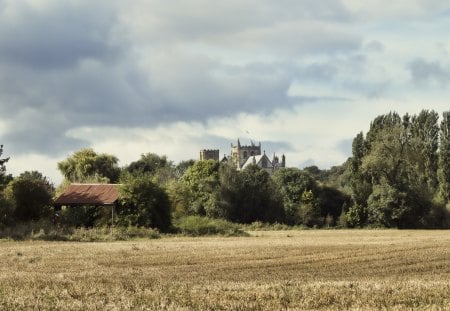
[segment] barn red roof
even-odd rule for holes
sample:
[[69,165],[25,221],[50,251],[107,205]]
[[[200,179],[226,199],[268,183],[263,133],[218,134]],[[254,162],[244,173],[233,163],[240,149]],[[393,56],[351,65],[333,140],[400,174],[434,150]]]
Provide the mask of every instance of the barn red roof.
[[118,186],[117,184],[71,184],[58,198],[53,205],[59,206],[66,205],[111,205],[115,203],[119,197]]

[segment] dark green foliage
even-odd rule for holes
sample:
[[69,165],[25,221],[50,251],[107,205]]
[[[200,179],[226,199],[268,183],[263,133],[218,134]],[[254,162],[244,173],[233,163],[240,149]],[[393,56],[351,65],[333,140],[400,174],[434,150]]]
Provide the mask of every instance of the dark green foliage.
[[52,200],[54,189],[52,184],[40,173],[36,171],[31,172],[24,172],[9,183],[5,191],[5,195],[7,199],[13,202],[14,210],[13,214],[15,219],[19,221],[23,221],[36,220],[42,217],[49,216],[51,212]]
[[[366,224],[367,218],[367,207],[364,207],[360,205],[354,204],[349,209],[345,214],[346,218],[347,219],[340,219],[340,221],[346,223],[347,225],[348,226],[353,228],[358,227],[362,227]],[[343,215],[339,216],[342,217]]]
[[219,184],[219,162],[211,160],[206,161],[198,161],[187,169],[180,182],[188,189],[189,195],[189,201],[188,214],[193,215],[206,215],[206,210],[211,208],[211,204],[214,204],[215,198],[215,192],[217,191]]
[[76,152],[65,160],[58,163],[58,168],[66,179],[71,182],[90,182],[94,181],[98,182],[115,183],[118,181],[120,174],[120,169],[117,164],[118,160],[116,157],[108,154],[98,154],[90,148],[86,149],[82,149]]
[[13,223],[14,211],[14,202],[10,199],[6,198],[3,194],[0,193],[0,228],[9,225]]
[[120,205],[117,209],[118,219],[118,224],[123,225],[141,226],[146,227],[157,228],[162,231],[168,231],[171,226],[171,221],[170,202],[167,193],[160,187],[153,182],[148,174],[124,174],[121,181],[120,191]]
[[416,154],[417,160],[413,165],[421,172],[419,177],[422,185],[427,187],[430,193],[434,193],[436,191],[438,183],[437,177],[438,159],[439,131],[438,119],[439,119],[438,113],[434,111],[422,110],[417,116],[413,116],[411,120],[411,145],[412,151]]
[[406,213],[407,207],[405,203],[406,195],[386,183],[382,183],[384,184],[375,186],[373,191],[368,200],[368,220],[370,224],[382,227],[398,227],[398,221],[402,218],[404,213]]
[[171,162],[168,161],[166,156],[160,156],[156,154],[152,153],[148,153],[146,154],[142,154],[140,159],[129,164],[126,170],[131,173],[147,173],[151,175],[154,174],[158,170],[165,167],[172,166]]
[[171,181],[176,178],[176,171],[172,161],[169,161],[165,155],[161,156],[153,153],[148,153],[146,154],[142,154],[140,159],[136,161],[129,164],[125,169],[128,172],[132,174],[146,174],[152,177],[152,179],[155,183],[166,186]]
[[369,131],[366,135],[365,144],[365,149],[363,153],[364,155],[371,151],[373,141],[376,140],[379,133],[382,130],[390,129],[402,125],[402,120],[400,116],[395,112],[390,112],[389,114],[381,115],[377,117],[371,122]]
[[3,145],[0,145],[0,198],[2,194],[1,193],[9,182],[14,178],[11,177],[13,176],[9,174],[8,176],[6,173],[6,168],[5,164],[8,162],[10,158],[3,158],[2,160],[1,156],[3,155]]
[[83,227],[87,228],[91,228],[97,225],[100,225],[106,221],[111,219],[111,207],[85,206],[72,206],[64,209],[59,212],[60,217],[58,221],[62,224],[66,226],[78,228]]
[[349,171],[350,169],[350,185],[352,198],[354,202],[353,206],[349,209],[348,218],[348,223],[351,227],[362,226],[366,221],[366,216],[367,200],[372,191],[372,183],[369,175],[363,173],[362,168],[362,161],[367,152],[367,144],[361,131],[354,139],[352,145],[352,156],[349,160],[350,164]]
[[13,179],[11,175],[6,175],[6,169],[5,165],[9,160],[9,158],[1,158],[3,154],[3,145],[0,145],[0,224],[0,228],[11,223],[13,219],[13,215],[14,209],[12,200],[5,197],[4,190],[8,183]]
[[181,179],[181,183],[189,190],[189,200],[188,215],[196,215],[227,219],[231,221],[243,223],[250,223],[257,220],[267,222],[279,222],[284,220],[284,212],[282,204],[282,198],[278,193],[276,187],[268,173],[256,166],[250,166],[244,170],[239,172],[233,167],[227,164],[221,164],[216,161],[208,160],[210,161],[199,161],[189,168]]
[[[377,117],[371,124],[370,129],[365,138],[362,133],[358,134],[353,143],[353,152],[351,160],[351,178],[353,205],[347,212],[347,222],[351,226],[373,225],[387,227],[411,228],[435,226],[434,216],[439,214],[434,207],[433,199],[439,188],[443,194],[442,178],[445,165],[443,160],[445,153],[438,155],[439,138],[438,115],[433,111],[423,110],[417,115],[411,116],[407,114],[401,118],[397,113],[391,113]],[[445,143],[445,130],[444,120],[441,126],[441,151]]]
[[240,173],[236,170],[234,166],[226,164],[221,164],[219,171],[219,185],[216,191],[215,191],[212,203],[206,213],[210,217],[227,219],[231,219],[236,213],[236,209],[241,200],[241,193],[243,189],[242,179]]
[[324,218],[324,219],[328,216],[332,217],[332,224],[334,225],[337,221],[341,214],[344,206],[348,206],[351,202],[351,198],[346,194],[335,188],[324,185],[319,188],[318,193],[315,200],[315,203],[318,207],[320,211],[320,217]]
[[446,202],[450,202],[450,111],[448,111],[443,113],[443,117],[440,126],[440,139],[439,152],[438,169],[439,191],[440,197]]
[[317,227],[323,225],[323,219],[320,214],[320,210],[317,204],[316,204],[314,195],[311,190],[307,190],[303,192],[301,197],[301,201],[298,212],[299,216],[300,223],[306,226],[311,227]]
[[233,212],[230,216],[231,221],[243,223],[251,223],[255,221],[267,222],[271,223],[278,222],[282,222],[285,218],[282,198],[277,191],[277,189],[269,174],[255,165],[250,165],[240,173],[240,185],[238,201],[234,207]]
[[[311,191],[316,194],[318,187],[316,182],[307,171],[303,171],[296,168],[286,168],[276,171],[272,177],[283,199],[285,212],[286,222],[291,225],[294,225],[302,223],[300,215],[300,208],[302,196],[306,191]],[[318,172],[314,168],[313,171]]]
[[305,167],[302,170],[306,172],[317,181],[323,182],[327,180],[328,178],[328,174],[327,170],[323,170],[319,169],[319,167],[315,165],[311,166]]
[[182,161],[178,164],[175,167],[175,176],[176,178],[180,178],[189,168],[195,164],[195,160],[191,159],[191,160]]
[[6,170],[5,165],[9,160],[9,158],[3,158],[2,160],[1,156],[3,155],[3,145],[0,145],[0,173],[2,173],[3,175]]

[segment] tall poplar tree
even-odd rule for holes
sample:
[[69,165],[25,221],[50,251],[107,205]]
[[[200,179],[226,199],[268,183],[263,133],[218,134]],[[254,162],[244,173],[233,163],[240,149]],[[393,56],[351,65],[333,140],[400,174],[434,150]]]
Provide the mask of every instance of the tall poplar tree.
[[350,160],[350,183],[352,191],[352,196],[354,203],[350,208],[347,214],[348,221],[351,226],[361,226],[365,223],[367,216],[366,210],[368,197],[372,191],[372,185],[367,179],[368,176],[363,173],[361,169],[362,162],[367,150],[367,141],[365,141],[363,133],[360,131],[354,139],[352,145],[352,156]]
[[3,145],[0,145],[0,190],[4,189],[9,182],[10,181],[12,180],[12,176],[10,175],[7,176],[6,173],[6,169],[5,164],[9,161],[9,157],[7,158],[1,158],[1,157],[3,154]]
[[439,132],[438,113],[434,111],[422,110],[418,115],[413,116],[411,124],[411,146],[416,158],[414,162],[420,181],[428,190],[431,196],[436,190],[438,182],[437,178],[438,158]]
[[450,111],[448,111],[443,113],[443,118],[440,125],[440,138],[439,153],[438,172],[439,188],[440,196],[446,201],[450,201]]

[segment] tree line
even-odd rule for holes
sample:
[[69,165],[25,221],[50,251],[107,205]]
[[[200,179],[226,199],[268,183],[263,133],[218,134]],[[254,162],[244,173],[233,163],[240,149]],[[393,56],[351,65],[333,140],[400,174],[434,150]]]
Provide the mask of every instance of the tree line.
[[[114,225],[151,227],[166,231],[174,230],[173,223],[186,216],[203,216],[247,224],[255,222],[276,223],[308,227],[377,227],[400,228],[449,228],[450,174],[450,158],[449,112],[445,112],[441,120],[436,112],[424,110],[417,114],[400,116],[394,112],[378,116],[371,123],[367,134],[358,133],[352,142],[352,155],[345,163],[324,171],[315,166],[303,168],[281,168],[271,175],[255,165],[239,171],[229,164],[210,160],[206,161],[188,160],[175,164],[166,157],[151,153],[142,154],[140,158],[124,167],[118,167],[118,158],[109,154],[99,154],[91,149],[79,150],[57,165],[65,179],[57,190],[40,172],[25,172],[14,178],[6,173],[7,159],[1,159],[3,149],[0,150],[0,226],[11,226],[15,223],[53,217],[52,200],[71,182],[120,183],[120,201],[117,205]],[[62,223],[72,226],[86,226],[113,225],[108,211],[98,207],[87,206],[65,209],[61,214]]]

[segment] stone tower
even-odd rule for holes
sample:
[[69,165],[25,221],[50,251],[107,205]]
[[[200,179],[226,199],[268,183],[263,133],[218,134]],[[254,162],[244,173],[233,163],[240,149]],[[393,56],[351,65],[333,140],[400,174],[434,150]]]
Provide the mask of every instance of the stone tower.
[[239,171],[240,170],[249,157],[254,156],[261,155],[261,144],[260,142],[257,146],[252,140],[250,145],[241,146],[240,141],[238,138],[237,145],[235,145],[231,144],[231,158],[232,162],[236,167]]
[[217,149],[209,150],[211,149],[202,149],[204,150],[200,150],[200,160],[203,161],[208,160],[212,160],[219,161],[219,150]]

